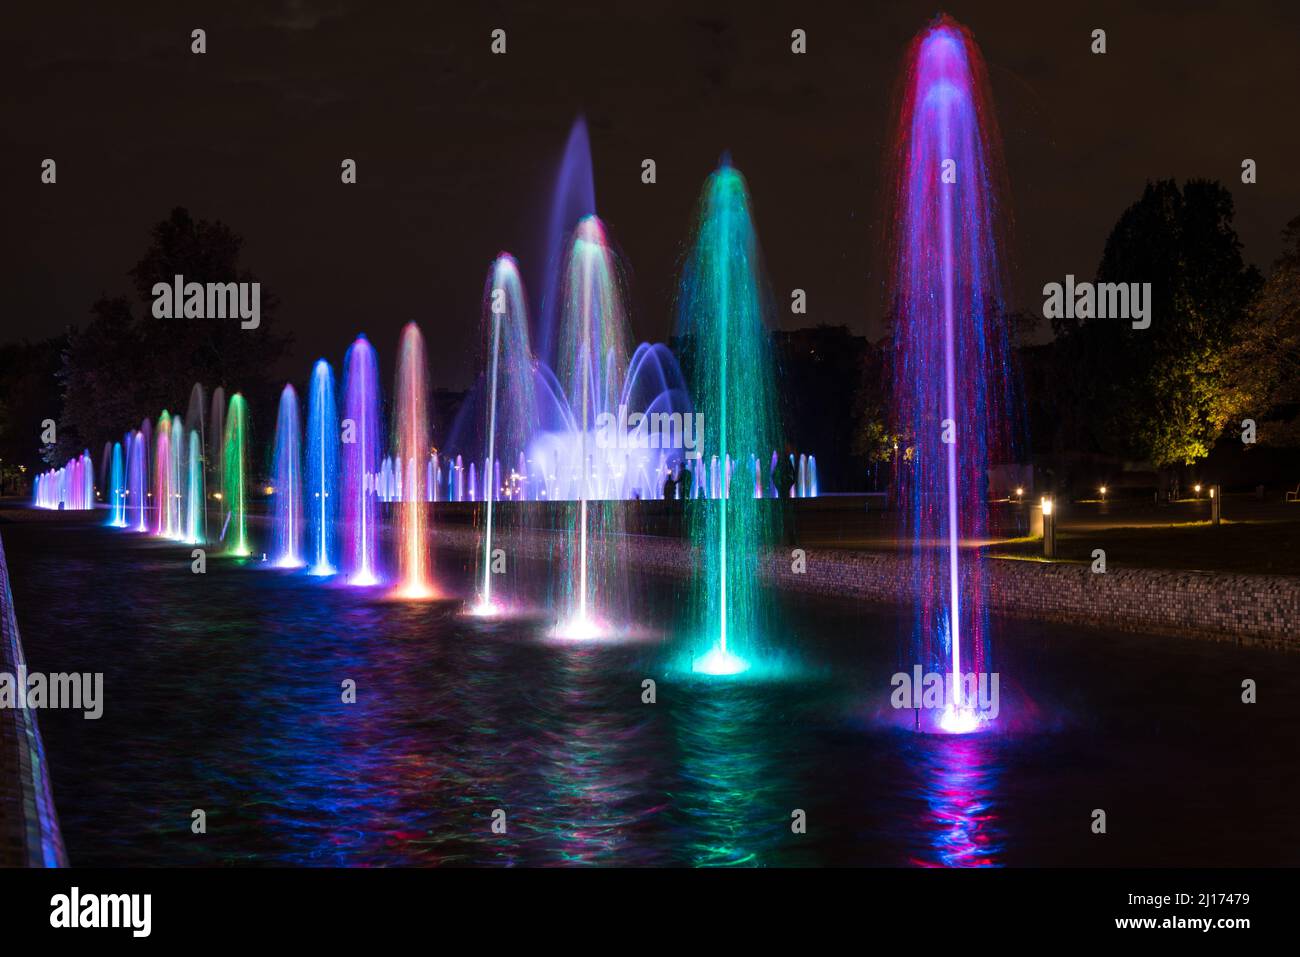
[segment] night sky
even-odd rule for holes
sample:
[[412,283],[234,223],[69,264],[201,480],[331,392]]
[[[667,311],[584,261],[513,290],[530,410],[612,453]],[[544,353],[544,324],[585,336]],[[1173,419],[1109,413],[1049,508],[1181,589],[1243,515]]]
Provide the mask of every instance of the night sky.
[[[556,168],[573,118],[584,113],[590,126],[598,209],[630,266],[632,321],[636,339],[664,339],[671,333],[674,284],[700,188],[725,149],[750,183],[760,237],[783,325],[842,324],[880,335],[882,170],[893,89],[908,41],[940,8],[928,3],[785,4],[774,14],[751,2],[392,4],[309,0],[297,3],[122,3],[13,5],[6,11],[2,45],[5,318],[0,339],[40,339],[86,321],[94,298],[131,292],[128,272],[147,248],[150,228],[175,206],[228,224],[246,239],[243,261],[280,299],[279,328],[295,335],[293,356],[279,373],[303,380],[317,354],[337,362],[358,330],[372,336],[388,376],[401,323],[417,319],[427,334],[434,386],[466,387],[486,270],[502,248],[516,253],[531,291],[541,290],[545,225]],[[1300,211],[1297,177],[1300,4],[1175,2],[1069,5],[954,2],[942,8],[970,27],[985,53],[1005,144],[1015,217],[1014,306],[1041,309],[1042,283],[1095,272],[1109,228],[1150,178],[1218,178],[1232,190],[1247,259],[1265,268],[1280,251],[1280,229]],[[789,315],[789,290],[807,289],[809,314]],[[1240,163],[1249,156],[1259,164],[1258,185],[1241,185]],[[340,184],[340,161],[357,159],[359,185]],[[491,56],[489,33],[506,28],[509,53]],[[648,156],[658,163],[658,184],[642,185],[640,163]],[[58,161],[58,185],[40,185],[40,162]],[[790,30],[808,31],[808,54],[790,53]],[[208,53],[190,54],[190,30],[207,30]],[[1107,30],[1108,53],[1090,53],[1090,31]]]

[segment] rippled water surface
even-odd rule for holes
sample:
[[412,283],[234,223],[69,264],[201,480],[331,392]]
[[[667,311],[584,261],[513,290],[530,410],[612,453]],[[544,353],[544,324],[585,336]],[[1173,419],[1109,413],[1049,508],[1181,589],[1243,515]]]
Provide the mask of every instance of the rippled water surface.
[[[188,550],[96,527],[50,523],[1,525],[24,645],[32,670],[104,672],[106,705],[99,722],[65,711],[40,715],[65,842],[73,864],[558,865],[786,866],[791,865],[1300,864],[1299,655],[1023,622],[996,622],[1004,713],[997,732],[960,738],[915,734],[888,707],[889,677],[896,669],[899,621],[893,613],[836,602],[779,599],[786,624],[774,643],[789,653],[778,674],[759,680],[698,679],[675,669],[681,648],[666,635],[681,600],[674,584],[636,576],[635,615],[648,637],[609,646],[548,640],[545,617],[500,623],[461,616],[457,602],[404,605],[311,578],[213,558],[204,577],[190,573]],[[443,556],[439,574],[452,589],[471,577],[459,558]],[[1242,679],[1258,681],[1260,704],[1240,704]],[[208,834],[189,833],[194,808],[207,811]],[[1091,834],[1092,811],[1107,811],[1108,834]],[[345,680],[356,681],[357,704],[340,702]],[[657,682],[657,703],[641,702],[646,678]],[[496,809],[505,811],[506,834],[491,830]],[[796,811],[806,815],[807,833],[791,831]],[[523,569],[514,587],[526,593],[531,575]]]

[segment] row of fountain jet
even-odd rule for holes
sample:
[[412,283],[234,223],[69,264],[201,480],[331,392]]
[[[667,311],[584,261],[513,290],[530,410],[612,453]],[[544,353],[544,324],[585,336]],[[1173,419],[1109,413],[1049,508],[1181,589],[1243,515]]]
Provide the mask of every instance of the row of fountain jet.
[[[759,567],[776,540],[781,512],[766,502],[776,490],[770,453],[783,447],[777,415],[762,266],[745,181],[726,159],[707,181],[677,297],[682,365],[661,346],[630,351],[622,286],[604,226],[595,216],[585,129],[571,137],[552,215],[552,233],[564,235],[562,265],[543,298],[542,342],[533,350],[517,264],[505,254],[493,264],[485,289],[481,365],[485,377],[465,415],[487,474],[468,483],[483,490],[483,567],[491,554],[495,503],[505,497],[570,500],[556,574],[566,585],[561,634],[591,637],[619,625],[606,611],[618,600],[609,570],[622,565],[623,497],[653,497],[658,478],[686,452],[685,442],[652,449],[598,431],[603,417],[623,407],[651,413],[704,416],[698,476],[717,499],[686,510],[688,533],[700,562],[691,599],[696,670],[722,674],[745,670],[770,632]],[[902,542],[910,544],[914,615],[904,657],[931,672],[990,669],[988,585],[981,561],[964,557],[959,542],[985,538],[988,463],[1011,461],[1019,430],[1003,291],[1004,167],[984,62],[968,30],[942,16],[915,37],[909,53],[891,146],[887,248],[890,260],[887,311],[892,321],[893,426],[911,454],[895,478]],[[423,339],[413,324],[404,330],[387,436],[382,431],[374,349],[359,337],[345,359],[342,407],[336,410],[330,366],[318,361],[312,377],[303,459],[296,393],[288,386],[281,398],[272,493],[275,562],[367,585],[381,580],[379,531],[391,526],[398,596],[418,599],[439,594],[429,575],[428,503],[442,485],[459,490],[463,465],[432,457]],[[208,437],[222,441],[212,509],[206,497],[201,389],[188,414],[144,423],[113,447],[113,523],[189,541],[222,540],[235,555],[248,555],[247,413],[241,397],[213,396]],[[57,483],[84,496],[84,464],[70,463]],[[968,731],[973,719],[960,700],[941,726]],[[484,570],[477,608],[492,613],[491,576]]]
[[[744,179],[727,161],[705,183],[690,257],[680,281],[678,328],[693,376],[688,382],[676,357],[661,344],[632,347],[620,267],[602,221],[585,214],[570,231],[556,288],[558,325],[549,361],[533,351],[525,290],[515,258],[503,253],[491,264],[484,292],[478,380],[452,430],[456,441],[478,450],[466,468],[463,454],[450,455],[432,444],[425,342],[414,322],[402,331],[393,391],[384,402],[375,350],[362,334],[344,356],[341,385],[326,359],[315,362],[303,403],[292,383],[281,391],[268,471],[251,466],[249,412],[244,396],[194,385],[185,415],[166,411],[128,431],[105,450],[110,525],[195,545],[220,545],[226,554],[244,559],[259,553],[271,565],[360,586],[386,585],[397,598],[420,599],[443,595],[431,572],[430,501],[479,501],[483,560],[474,611],[499,614],[488,569],[500,500],[564,502],[564,554],[555,571],[563,586],[556,633],[587,638],[618,630],[617,599],[610,592],[625,524],[619,500],[659,498],[667,484],[674,497],[714,500],[689,509],[689,535],[703,555],[707,575],[698,600],[703,670],[730,671],[744,667],[733,646],[760,632],[757,561],[775,535],[775,511],[763,499],[816,493],[816,459],[786,452],[779,429],[761,265]],[[93,469],[85,454],[64,469],[83,490]],[[266,529],[255,552],[253,526]]]

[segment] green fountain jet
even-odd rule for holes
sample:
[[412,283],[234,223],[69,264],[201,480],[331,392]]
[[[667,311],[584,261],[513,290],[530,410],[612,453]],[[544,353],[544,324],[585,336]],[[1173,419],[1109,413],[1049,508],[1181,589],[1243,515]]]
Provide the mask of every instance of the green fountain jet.
[[678,325],[685,342],[688,379],[697,412],[703,415],[702,457],[688,464],[698,477],[703,468],[708,499],[685,503],[690,539],[700,556],[702,574],[697,576],[692,605],[694,643],[690,668],[699,674],[726,675],[747,671],[757,662],[768,626],[767,604],[760,583],[761,563],[779,537],[780,516],[768,498],[772,488],[768,464],[781,445],[769,333],[765,318],[770,306],[744,177],[725,160],[704,185],[692,247],[679,290]]

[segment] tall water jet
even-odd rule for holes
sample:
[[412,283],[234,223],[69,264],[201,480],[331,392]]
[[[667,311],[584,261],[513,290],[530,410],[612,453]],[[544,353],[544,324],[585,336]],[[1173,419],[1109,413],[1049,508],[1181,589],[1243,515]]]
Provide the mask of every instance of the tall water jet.
[[224,390],[220,385],[213,390],[210,404],[211,410],[207,434],[210,443],[207,447],[207,488],[214,490],[207,502],[211,514],[205,516],[205,522],[220,538],[226,512],[223,501],[225,488],[224,467],[225,416],[227,407]]
[[112,446],[109,480],[107,487],[110,493],[110,525],[119,528],[126,527],[126,505],[127,493],[122,443],[114,442]]
[[545,274],[535,339],[538,345],[537,356],[553,368],[557,365],[553,350],[563,302],[564,265],[567,259],[573,230],[582,219],[596,214],[595,188],[588,132],[584,117],[578,116],[573,123],[556,176],[546,235]]
[[334,373],[328,362],[320,358],[313,367],[307,429],[306,492],[310,562],[310,573],[319,576],[334,575],[337,570],[336,520],[338,509],[338,452],[340,439],[338,415],[334,391]]
[[566,392],[578,440],[571,478],[576,490],[577,507],[568,546],[565,617],[555,631],[560,637],[593,638],[607,630],[626,591],[615,584],[623,510],[601,497],[594,481],[592,459],[598,440],[594,432],[603,413],[614,413],[621,391],[622,372],[628,365],[627,319],[615,260],[602,223],[594,215],[584,218],[575,230],[565,272],[558,377]]
[[202,384],[196,382],[192,387],[186,414],[186,420],[190,425],[190,431],[199,433],[201,446],[206,446],[205,419],[208,413],[209,409]]
[[185,514],[186,462],[188,453],[187,436],[183,418],[178,413],[171,421],[170,457],[171,485],[172,493],[168,505],[168,537],[177,540],[183,539],[185,532]]
[[426,475],[425,462],[431,453],[428,426],[427,366],[423,338],[417,325],[411,321],[403,330],[399,353],[394,401],[394,449],[401,476],[400,519],[398,533],[398,561],[400,580],[395,592],[397,597],[408,599],[425,599],[439,596],[431,580],[427,533],[427,508],[423,486]]
[[186,418],[189,436],[187,463],[189,477],[186,504],[186,542],[193,544],[207,541],[208,509],[206,490],[209,484],[207,451],[209,447],[209,437],[217,433],[209,431],[205,423],[210,409],[201,383],[195,383],[192,388]]
[[246,523],[247,464],[247,405],[241,393],[231,395],[225,420],[222,462],[222,514],[220,539],[225,542],[227,551],[236,556],[246,556],[250,554]]
[[206,504],[204,480],[204,467],[200,432],[197,428],[189,431],[189,451],[187,459],[188,478],[186,496],[186,529],[184,539],[187,544],[203,544],[206,540]]
[[283,568],[297,568],[302,566],[302,535],[303,531],[302,498],[301,432],[297,397],[292,385],[286,384],[282,390],[278,410],[273,463],[272,519],[275,566]]
[[141,522],[137,530],[144,532],[152,531],[153,511],[156,506],[153,496],[154,469],[153,465],[154,447],[154,425],[152,419],[147,416],[142,419],[140,427],[140,442],[142,449],[143,481],[141,503]]
[[[889,314],[894,318],[893,379],[896,426],[915,451],[909,462],[900,461],[898,481],[905,539],[911,541],[913,585],[917,596],[909,652],[923,670],[962,676],[964,667],[978,674],[989,669],[987,582],[977,554],[969,545],[984,538],[987,528],[987,470],[992,461],[1006,461],[1013,428],[1010,349],[1004,314],[1000,195],[1004,186],[1001,144],[989,98],[987,74],[978,47],[966,29],[945,15],[916,36],[909,51],[892,150],[892,212],[888,219],[891,261]],[[954,698],[939,722],[944,731],[972,730],[976,722],[956,679]]]
[[95,495],[93,463],[87,450],[83,450],[81,461],[80,486],[76,492],[81,504],[74,506],[82,509],[91,510],[95,508]]
[[486,454],[483,486],[484,518],[480,567],[480,590],[473,612],[482,615],[494,614],[498,610],[493,601],[492,591],[495,503],[501,488],[500,461],[510,462],[514,455],[522,456],[536,426],[533,364],[528,345],[528,318],[523,286],[516,261],[506,252],[494,261],[487,280],[484,295],[482,352],[486,369],[482,392]]
[[111,483],[111,465],[113,449],[113,441],[106,441],[103,446],[95,476],[95,484],[92,491],[96,495],[99,488],[105,489],[105,500],[110,509],[110,525],[112,516]]
[[158,419],[155,442],[153,502],[156,511],[153,535],[169,538],[172,534],[172,503],[175,490],[171,450],[171,417],[165,409]]
[[139,532],[147,532],[148,510],[148,439],[142,431],[136,429],[131,435],[128,468],[128,513],[130,527]]
[[726,159],[704,184],[690,257],[680,285],[678,326],[687,343],[691,389],[697,412],[703,415],[703,462],[717,459],[716,500],[690,503],[688,517],[691,539],[700,550],[704,570],[695,591],[696,654],[691,668],[705,674],[734,674],[745,670],[755,661],[769,626],[760,584],[760,562],[777,539],[777,516],[754,492],[754,482],[742,471],[743,480],[733,483],[728,462],[743,462],[781,445],[767,317],[770,307],[745,179]]
[[349,584],[365,586],[380,582],[377,546],[377,487],[382,441],[380,430],[378,369],[375,351],[363,334],[355,340],[346,353],[344,364],[344,418],[341,435],[343,458],[342,476],[343,570]]

